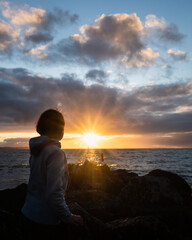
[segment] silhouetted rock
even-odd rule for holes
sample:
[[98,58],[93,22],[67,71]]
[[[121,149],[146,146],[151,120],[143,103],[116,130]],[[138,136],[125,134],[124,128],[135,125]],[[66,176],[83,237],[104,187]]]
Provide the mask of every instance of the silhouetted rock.
[[[105,164],[100,166],[87,161],[82,165],[72,164],[68,164],[70,179],[66,195],[66,200],[70,208],[73,213],[82,215],[85,223],[84,227],[77,228],[70,225],[70,240],[82,239],[86,240],[105,239],[130,239],[135,240],[140,239],[163,240],[168,239],[187,240],[191,239],[192,233],[192,204],[191,189],[184,179],[173,173],[161,170],[154,170],[144,176],[140,176],[124,169],[112,170]],[[19,215],[24,201],[27,188],[27,184],[20,184],[17,188],[0,191],[0,239],[19,239],[20,232],[19,221]]]
[[115,194],[115,195],[120,192],[120,191],[124,186],[130,177],[138,176],[137,175],[137,174],[129,172],[130,171],[120,169],[118,170],[111,171],[109,167],[105,164],[100,166],[97,166],[97,164],[89,162],[90,161],[84,161],[86,162],[82,165],[70,164],[68,165],[70,178],[69,184],[68,191],[77,190],[84,190],[97,189],[110,193]]
[[115,218],[116,217],[119,206],[119,199],[115,196],[106,192],[98,190],[77,190],[75,191],[69,192],[66,196],[66,200],[69,204],[70,203],[76,202],[94,216],[103,220],[104,221],[108,221]]
[[167,181],[167,187],[171,189],[173,193],[174,191],[176,196],[177,195],[181,196],[181,198],[180,200],[175,198],[175,202],[179,203],[180,204],[185,204],[191,202],[191,196],[192,192],[190,187],[183,178],[182,178],[176,174],[171,172],[165,171],[158,169],[157,169],[150,172],[149,173],[146,177],[148,176],[152,176],[156,178],[161,182],[161,180],[166,179]]
[[8,189],[0,191],[0,209],[1,209],[5,210],[9,212],[20,213],[20,211],[22,207],[24,202],[27,189],[27,184],[24,184],[24,183],[20,185],[13,189]]
[[115,220],[111,222],[108,223],[111,229],[111,235],[110,239],[145,239],[149,240],[162,239],[162,240],[167,239],[172,239],[173,234],[169,232],[169,230],[165,224],[156,217],[152,216],[138,216],[140,217],[121,219]]
[[188,204],[192,202],[191,193],[191,189],[184,179],[177,175],[166,171],[160,170],[155,170],[144,176],[130,178],[127,182],[126,186],[122,189],[119,196],[122,202],[122,203],[138,205],[143,204],[157,204],[165,206],[174,205],[183,205]]

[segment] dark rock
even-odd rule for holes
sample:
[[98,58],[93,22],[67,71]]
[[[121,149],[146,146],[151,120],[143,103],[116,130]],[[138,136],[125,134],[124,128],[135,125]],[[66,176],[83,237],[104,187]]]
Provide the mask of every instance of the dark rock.
[[[112,171],[106,164],[99,166],[93,163],[86,161],[83,165],[69,164],[69,173],[70,179],[69,186],[66,193],[66,200],[70,208],[73,213],[82,215],[85,223],[84,227],[78,228],[70,226],[70,240],[81,239],[90,240],[110,238],[111,240],[126,239],[143,239],[162,240],[167,239],[186,240],[190,240],[192,235],[192,208],[191,189],[184,179],[177,175],[166,171],[159,170],[155,170],[144,176],[139,176],[126,170],[121,169]],[[19,215],[24,202],[27,188],[27,184],[21,184],[17,188],[0,191],[0,239],[19,239],[20,228],[19,227]]]
[[67,203],[71,203],[76,202],[92,215],[100,219],[102,219],[102,221],[109,221],[117,216],[117,212],[119,208],[119,199],[115,196],[111,194],[98,190],[88,190],[82,191],[76,190],[78,191],[74,191],[70,192],[66,195],[66,199]]
[[129,179],[125,187],[121,191],[119,197],[123,203],[136,205],[151,204],[157,204],[163,206],[179,205],[183,205],[188,204],[192,202],[191,194],[191,190],[189,186],[184,179],[175,174],[166,172],[167,171],[158,170],[144,176],[138,177],[129,178]]
[[81,190],[86,190],[95,189],[104,191],[115,195],[119,193],[124,186],[128,180],[128,179],[132,177],[137,176],[137,174],[129,172],[130,171],[120,169],[118,170],[111,171],[109,167],[105,164],[100,166],[98,166],[94,163],[89,162],[85,161],[83,165],[70,164],[68,165],[69,171],[70,180],[69,183],[68,191]]
[[159,178],[159,180],[163,179],[167,179],[168,183],[169,181],[169,186],[172,191],[176,191],[178,195],[180,195],[182,198],[182,203],[185,204],[191,202],[192,198],[191,197],[192,191],[190,187],[186,181],[181,177],[178,175],[174,173],[158,169],[152,171],[146,176],[152,176],[158,178]]
[[100,189],[106,186],[106,180],[108,176],[111,172],[109,167],[107,165],[99,166],[99,167],[94,163],[88,162],[90,161],[85,161],[83,165],[79,165],[71,164],[68,165],[70,179],[69,184],[68,191],[77,190],[99,189]]
[[131,240],[137,239],[141,240],[139,239],[146,240],[144,239],[152,240],[159,239],[157,240],[163,239],[161,240],[170,239],[174,239],[176,238],[171,238],[173,235],[166,226],[166,225],[161,222],[157,217],[151,216],[138,216],[140,217],[121,219],[115,220],[111,222],[108,223],[111,229],[111,235],[110,239],[133,239]]
[[108,225],[103,223],[102,221],[88,213],[87,211],[78,204],[76,203],[71,203],[73,204],[69,204],[69,206],[72,212],[76,214],[81,215],[84,221],[84,226],[81,232],[80,233],[76,231],[77,229],[72,226],[70,227],[70,231],[69,236],[70,234],[70,239],[73,240],[79,239],[79,235],[84,238],[80,238],[82,239],[91,239],[89,240],[103,239],[107,238],[109,231],[109,227]]
[[16,187],[17,188],[11,189],[1,190],[0,193],[0,209],[6,210],[6,211],[14,213],[20,213],[22,207],[25,199],[27,188],[27,184],[22,184]]
[[10,240],[14,239],[16,240],[20,238],[19,219],[19,217],[18,217],[14,214],[4,210],[0,210],[0,239],[3,240]]

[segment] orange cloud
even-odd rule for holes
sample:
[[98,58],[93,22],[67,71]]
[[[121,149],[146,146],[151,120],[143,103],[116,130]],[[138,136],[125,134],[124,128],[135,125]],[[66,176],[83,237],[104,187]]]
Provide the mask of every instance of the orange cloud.
[[12,43],[17,41],[17,36],[18,38],[19,33],[12,28],[9,24],[2,20],[0,20],[0,48],[4,50],[8,48]]
[[178,60],[187,60],[187,52],[179,50],[177,50],[169,49],[167,52],[173,59]]
[[153,28],[157,27],[164,28],[166,27],[166,22],[164,18],[163,17],[160,19],[155,16],[156,15],[151,14],[146,16],[145,27],[148,28]]
[[29,7],[28,5],[24,5],[23,9],[18,8],[10,6],[10,3],[8,2],[3,2],[0,4],[1,10],[2,8],[2,13],[5,18],[7,18],[11,19],[11,23],[14,25],[34,24],[40,24],[46,12],[45,10],[38,8]]
[[30,55],[34,55],[41,59],[42,59],[46,58],[47,54],[42,51],[45,51],[48,46],[49,45],[42,45],[36,48],[31,49],[28,53]]

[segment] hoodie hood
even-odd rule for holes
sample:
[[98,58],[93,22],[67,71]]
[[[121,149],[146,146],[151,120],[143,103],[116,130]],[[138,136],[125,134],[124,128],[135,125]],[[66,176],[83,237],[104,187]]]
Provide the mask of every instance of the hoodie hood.
[[45,146],[51,145],[55,145],[59,147],[60,149],[61,147],[61,143],[56,139],[50,138],[46,136],[38,136],[40,137],[35,137],[30,139],[29,142],[30,154],[33,155],[38,155]]

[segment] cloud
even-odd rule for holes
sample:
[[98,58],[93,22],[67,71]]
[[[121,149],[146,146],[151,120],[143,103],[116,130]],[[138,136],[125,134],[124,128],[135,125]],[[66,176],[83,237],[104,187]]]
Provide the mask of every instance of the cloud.
[[150,86],[146,86],[141,88],[138,88],[136,91],[137,96],[142,99],[156,99],[165,98],[169,98],[173,96],[175,97],[177,96],[188,95],[192,94],[192,81],[189,81],[185,83],[180,84],[182,83],[165,84],[155,84]]
[[[19,32],[19,36],[18,41],[24,38],[25,42],[24,46],[28,42],[35,43],[33,44],[45,43],[53,40],[54,37],[53,32],[59,27],[57,26],[62,26],[75,23],[78,19],[78,14],[72,14],[68,11],[63,10],[58,8],[56,8],[51,11],[46,10],[39,8],[34,8],[27,5],[23,5],[22,8],[8,2],[0,2],[0,8],[3,16],[9,23],[10,27],[15,28]],[[10,29],[7,30],[10,32]]]
[[129,58],[125,57],[122,58],[122,62],[125,63],[127,63],[128,68],[129,66],[134,67],[147,67],[152,65],[153,60],[157,59],[159,57],[159,53],[158,52],[154,52],[151,48],[145,48],[147,49],[142,49],[141,51],[137,53],[135,57],[133,57],[130,61]]
[[170,56],[175,60],[180,61],[186,61],[187,59],[187,52],[179,50],[177,50],[169,49],[167,52],[169,55]]
[[159,29],[158,34],[160,38],[161,39],[166,41],[175,42],[180,42],[185,36],[185,35],[179,32],[178,27],[173,23],[168,24],[164,29]]
[[156,144],[160,146],[173,147],[177,147],[192,148],[192,132],[189,132],[185,133],[178,133],[170,134],[168,137],[164,136],[166,137],[157,138],[156,140]]
[[83,25],[80,29],[78,34],[74,34],[68,39],[64,39],[54,46],[52,46],[53,51],[57,50],[58,56],[63,54],[63,59],[69,60],[70,58],[78,60],[78,62],[86,63],[101,62],[99,61],[113,60],[132,67],[143,66],[148,66],[150,62],[155,60],[160,55],[156,52],[153,52],[152,48],[147,48],[143,38],[146,34],[142,23],[139,17],[135,13],[130,15],[126,14],[120,14],[102,15],[93,22],[93,24],[87,25]]
[[34,55],[38,57],[36,58],[43,59],[47,57],[47,54],[43,51],[45,51],[48,45],[42,45],[36,48],[34,48],[28,51],[29,56],[30,55]]
[[85,77],[90,80],[93,81],[100,83],[104,83],[107,77],[106,71],[105,73],[103,70],[91,69],[93,70],[91,70],[87,72]]
[[[127,68],[154,67],[160,56],[158,50],[154,51],[151,47],[147,46],[150,38],[155,35],[162,40],[177,42],[181,41],[184,36],[178,30],[177,26],[171,23],[167,23],[164,18],[158,18],[154,15],[147,15],[145,25],[135,13],[131,14],[122,13],[106,15],[104,14],[94,20],[92,24],[80,26],[79,33],[74,34],[67,38],[54,41],[58,28],[68,25],[76,23],[78,19],[78,15],[56,8],[51,11],[39,8],[35,8],[25,5],[20,7],[8,2],[1,2],[0,7],[2,14],[7,22],[1,20],[0,40],[2,39],[0,46],[3,54],[7,52],[10,56],[10,50],[13,46],[13,53],[22,59],[30,54],[36,57],[44,63],[51,64],[62,64],[68,62],[92,65],[97,63],[99,64],[105,62],[119,64]],[[43,54],[32,54],[39,51],[40,46],[50,43]],[[176,53],[173,57],[178,59],[184,57]]]
[[38,8],[29,7],[28,5],[24,5],[24,8],[12,7],[9,2],[2,2],[0,5],[0,6],[2,10],[2,15],[6,18],[10,19],[12,24],[15,25],[35,24],[39,24],[41,23],[46,11],[42,9]]
[[28,146],[29,138],[7,138],[2,141],[4,142],[0,142],[0,147],[26,147]]
[[[67,74],[63,74],[61,78],[46,78],[42,76],[35,75],[25,69],[20,68],[12,69],[0,68],[0,105],[1,111],[0,124],[3,129],[21,129],[26,128],[32,130],[41,112],[49,108],[59,108],[63,112],[66,119],[66,131],[80,133],[93,129],[100,134],[153,134],[192,132],[192,127],[191,123],[192,119],[191,109],[192,87],[192,81],[161,85],[162,84],[142,87],[138,87],[128,91],[97,84],[87,86],[75,75]],[[94,76],[94,72],[89,71],[89,75]]]
[[157,16],[153,15],[147,15],[146,17],[145,26],[150,32],[150,34],[154,34],[155,35],[161,40],[168,42],[181,42],[185,36],[184,34],[180,33],[178,28],[176,24],[172,23],[167,23],[165,19],[163,18],[159,19]]
[[18,34],[9,24],[4,21],[0,20],[0,51],[4,51],[8,50],[8,49],[13,43],[17,41]]
[[77,14],[72,14],[68,11],[65,11],[61,9],[57,8],[56,8],[51,12],[46,12],[46,14],[44,16],[40,25],[40,28],[45,30],[50,31],[50,29],[54,29],[52,28],[56,26],[54,25],[61,25],[70,23],[71,24],[76,23],[78,19],[79,18]]
[[32,30],[29,34],[29,31],[26,31],[25,38],[26,41],[29,41],[35,43],[43,43],[47,42],[52,41],[54,37],[53,36],[51,33],[55,30],[56,27],[61,26],[68,24],[71,24],[76,23],[77,19],[78,21],[78,15],[76,14],[70,14],[69,11],[64,11],[61,9],[56,8],[50,12],[46,11],[42,18],[40,22],[36,24],[31,24],[33,27],[33,32]]
[[151,14],[146,16],[145,27],[148,28],[155,28],[157,27],[162,28],[166,27],[166,22],[164,18],[163,17],[160,19],[158,18],[154,15]]
[[39,32],[35,31],[34,33],[28,34],[25,35],[25,40],[28,41],[38,44],[42,43],[46,43],[51,41],[53,40],[53,36],[49,33],[46,32],[42,33],[44,32]]

